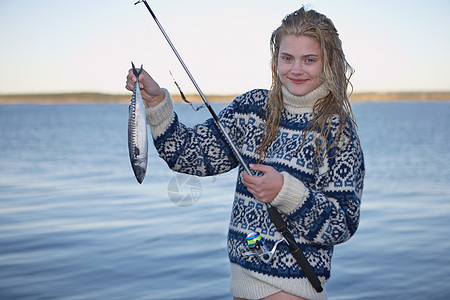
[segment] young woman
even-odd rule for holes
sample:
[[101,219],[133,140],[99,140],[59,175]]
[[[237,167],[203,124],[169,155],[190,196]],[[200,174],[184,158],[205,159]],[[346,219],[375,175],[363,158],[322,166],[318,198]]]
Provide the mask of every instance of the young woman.
[[[302,8],[284,17],[280,27],[273,32],[271,39],[272,63],[272,85],[270,90],[253,90],[237,97],[218,117],[242,155],[257,175],[252,176],[246,173],[235,158],[214,121],[211,119],[192,128],[188,128],[180,123],[167,90],[161,89],[149,74],[144,71],[140,78],[142,95],[146,104],[147,121],[151,126],[155,145],[160,155],[174,171],[201,176],[217,175],[239,166],[239,170],[228,235],[228,249],[231,266],[231,292],[235,299],[326,299],[326,291],[316,292],[284,243],[280,243],[271,262],[267,265],[254,255],[242,256],[248,249],[246,238],[250,232],[259,232],[270,249],[281,237],[269,217],[264,203],[268,203],[279,210],[315,272],[324,287],[330,276],[331,259],[334,245],[347,241],[356,231],[359,223],[360,205],[365,170],[363,156],[356,130],[355,122],[347,95],[349,79],[353,71],[345,59],[338,33],[330,19],[315,11]],[[132,90],[136,78],[130,69],[127,79],[126,89]]]

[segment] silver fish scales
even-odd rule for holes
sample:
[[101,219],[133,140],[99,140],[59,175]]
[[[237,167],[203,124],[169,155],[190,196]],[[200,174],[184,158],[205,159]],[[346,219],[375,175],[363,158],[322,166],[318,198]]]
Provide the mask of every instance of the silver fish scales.
[[139,183],[143,182],[146,173],[148,157],[148,138],[146,120],[145,109],[139,87],[139,76],[143,70],[142,65],[138,73],[136,69],[132,62],[133,73],[138,78],[135,84],[131,101],[129,106],[128,129],[128,146],[131,165],[136,178]]

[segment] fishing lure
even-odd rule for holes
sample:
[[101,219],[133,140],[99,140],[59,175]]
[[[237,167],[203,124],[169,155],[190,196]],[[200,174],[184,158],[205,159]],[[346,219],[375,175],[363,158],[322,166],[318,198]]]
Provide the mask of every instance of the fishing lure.
[[196,107],[188,100],[186,98],[180,87],[176,81],[171,71],[169,71],[170,75],[171,75],[174,82],[174,83],[178,89],[180,94],[183,101],[191,106],[194,111],[197,111],[205,107],[205,104],[200,105]]

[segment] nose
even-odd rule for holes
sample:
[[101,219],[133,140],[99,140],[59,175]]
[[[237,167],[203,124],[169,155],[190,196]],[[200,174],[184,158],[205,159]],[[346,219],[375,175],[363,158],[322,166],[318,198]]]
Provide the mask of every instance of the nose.
[[304,70],[302,64],[299,62],[294,62],[292,65],[291,69],[291,73],[295,75],[300,75],[304,73]]

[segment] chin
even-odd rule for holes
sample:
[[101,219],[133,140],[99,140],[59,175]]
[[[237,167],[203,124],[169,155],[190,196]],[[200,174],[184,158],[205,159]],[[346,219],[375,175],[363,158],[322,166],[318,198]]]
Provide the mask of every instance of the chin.
[[309,89],[301,88],[303,89],[295,88],[288,88],[289,92],[294,95],[297,96],[303,96],[307,94],[313,90],[315,89]]

